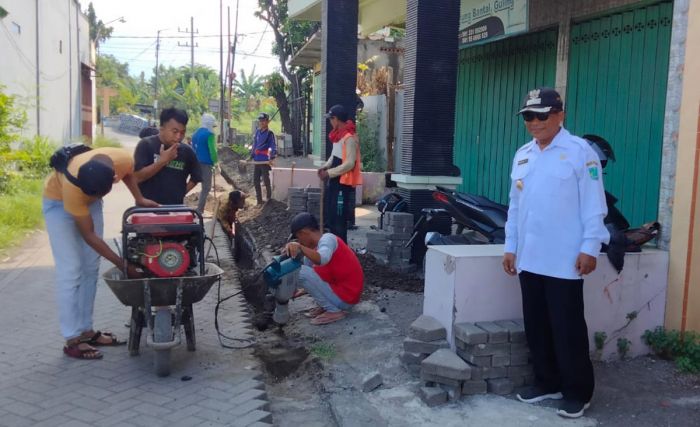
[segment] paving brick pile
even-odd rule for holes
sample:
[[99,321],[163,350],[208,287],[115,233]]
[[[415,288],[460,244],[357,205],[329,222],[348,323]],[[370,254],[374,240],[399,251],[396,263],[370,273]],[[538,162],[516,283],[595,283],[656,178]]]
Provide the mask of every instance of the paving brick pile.
[[320,218],[320,214],[321,198],[320,188],[307,188],[306,190],[307,194],[307,198],[306,211],[314,215],[318,219]]
[[412,235],[413,231],[413,215],[409,213],[397,212],[387,212],[384,217],[382,230],[375,230],[367,232],[367,250],[379,263],[390,266],[391,268],[401,272],[409,272],[416,267],[409,264],[411,256],[411,248],[406,246]]
[[417,376],[420,375],[421,367],[421,362],[437,350],[450,347],[446,340],[446,330],[437,320],[430,316],[422,315],[411,324],[409,329],[408,336],[403,342],[404,350],[400,353],[399,358],[409,372]]
[[314,215],[317,219],[320,218],[320,212],[321,196],[319,188],[290,187],[288,190],[288,209],[293,215],[302,212],[308,212]]
[[142,128],[149,126],[147,120],[135,115],[121,113],[119,117],[119,123],[118,130],[121,132],[128,133],[134,135],[138,135]]
[[532,367],[529,363],[529,350],[526,343],[523,320],[504,320],[492,322],[460,323],[454,325],[455,341],[458,356],[470,365],[471,375],[469,381],[465,382],[462,389],[463,394],[471,394],[487,392],[497,394],[509,394],[517,387],[532,383],[533,379]]

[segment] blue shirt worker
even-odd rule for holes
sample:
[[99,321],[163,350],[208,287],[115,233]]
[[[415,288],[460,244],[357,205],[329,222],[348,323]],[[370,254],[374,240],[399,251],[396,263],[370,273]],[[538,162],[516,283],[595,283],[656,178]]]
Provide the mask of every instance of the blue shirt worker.
[[254,173],[254,185],[256,193],[257,203],[259,205],[263,204],[261,185],[261,178],[263,179],[266,189],[266,194],[267,200],[272,199],[270,177],[271,165],[277,153],[276,150],[275,135],[269,128],[270,116],[265,113],[258,114],[258,128],[255,133],[250,157],[253,162],[264,162],[255,164]]
[[609,241],[609,234],[602,221],[607,213],[601,167],[598,156],[586,141],[569,133],[562,125],[565,117],[561,97],[553,88],[540,88],[529,92],[519,113],[533,139],[516,152],[512,165],[510,197],[503,268],[508,275],[519,275],[521,288],[525,330],[535,374],[535,384],[517,395],[518,399],[529,404],[548,399],[563,399],[557,414],[570,418],[580,418],[589,406],[594,388],[594,371],[589,357],[588,332],[584,316],[583,277],[594,270],[601,245]]
[[199,162],[201,174],[201,189],[197,209],[200,214],[204,212],[205,207],[208,195],[211,190],[213,171],[218,159],[216,144],[216,137],[213,130],[216,126],[216,120],[213,115],[206,113],[201,116],[201,126],[196,130],[192,136],[192,146]]

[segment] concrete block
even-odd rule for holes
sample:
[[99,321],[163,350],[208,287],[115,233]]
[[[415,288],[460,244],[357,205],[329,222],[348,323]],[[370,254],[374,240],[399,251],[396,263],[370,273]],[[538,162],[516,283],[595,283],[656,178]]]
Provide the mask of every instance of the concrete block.
[[449,349],[439,349],[421,362],[421,372],[438,376],[458,380],[466,380],[471,378],[470,366],[463,360]]
[[485,356],[494,355],[503,356],[511,354],[511,343],[498,343],[494,344],[490,343],[489,344],[485,344],[467,345],[464,350],[467,354],[475,356]]
[[493,379],[487,379],[487,388],[488,392],[500,395],[504,395],[512,393],[514,388],[513,382],[507,378],[497,378]]
[[383,379],[380,373],[375,371],[367,375],[363,378],[362,385],[362,392],[369,392],[377,388],[383,384]]
[[448,398],[449,401],[456,401],[460,399],[461,397],[462,384],[456,386],[454,385],[447,385],[441,384],[440,387],[445,391],[446,391]]
[[510,351],[511,355],[518,354],[529,354],[529,348],[526,343],[511,343],[510,346]]
[[511,357],[510,355],[506,355],[504,356],[492,356],[491,365],[494,367],[500,367],[509,366],[511,363]]
[[487,393],[487,382],[484,380],[468,380],[463,383],[462,388],[462,394],[466,395],[470,395]]
[[475,325],[488,332],[488,343],[504,343],[508,342],[509,337],[508,330],[500,326],[493,322],[476,322]]
[[522,387],[525,386],[525,377],[512,377],[510,378],[513,383],[514,388]]
[[486,331],[472,323],[459,323],[454,325],[455,339],[465,344],[483,344],[488,342],[488,334]]
[[507,377],[507,367],[481,367],[471,366],[471,380],[483,380],[497,378],[503,378]]
[[419,391],[419,395],[422,401],[429,407],[433,407],[447,402],[448,396],[446,391],[439,387],[421,387]]
[[420,375],[420,379],[427,384],[434,383],[444,385],[453,386],[458,387],[456,386],[461,386],[462,380],[458,380],[439,376],[431,374],[425,372],[421,369]]
[[529,362],[529,354],[511,354],[510,359],[510,366],[520,366],[527,365]]
[[533,374],[533,369],[531,365],[526,365],[524,366],[510,366],[506,369],[508,369],[507,377],[515,377],[531,375]]
[[416,365],[404,365],[408,373],[415,377],[420,377],[420,373],[421,369],[419,364],[414,364]]
[[421,353],[412,353],[403,351],[399,354],[399,358],[401,362],[407,365],[419,365],[425,358],[429,356],[429,354]]
[[502,321],[497,321],[493,323],[495,323],[508,331],[509,335],[509,341],[512,343],[522,343],[526,342],[525,332],[523,323],[518,323],[513,320],[506,320]]
[[490,367],[492,362],[492,356],[474,356],[459,348],[457,348],[456,351],[457,355],[467,362],[473,365],[480,367]]
[[441,323],[431,316],[421,315],[410,325],[408,335],[411,338],[423,341],[433,341],[446,339],[446,331]]
[[428,342],[417,340],[410,338],[406,338],[403,342],[405,352],[418,353],[426,353],[431,354],[436,351],[442,348],[449,348],[449,345],[446,340],[440,340]]

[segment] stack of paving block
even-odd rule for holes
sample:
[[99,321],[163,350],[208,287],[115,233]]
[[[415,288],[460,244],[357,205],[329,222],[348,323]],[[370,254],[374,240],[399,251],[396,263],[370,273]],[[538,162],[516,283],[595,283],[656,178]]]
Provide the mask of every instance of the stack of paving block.
[[307,188],[306,191],[307,194],[306,211],[314,215],[318,219],[320,218],[320,214],[321,198],[320,188]]
[[409,213],[397,212],[387,212],[384,217],[384,226],[383,230],[371,231],[367,233],[367,250],[379,263],[390,266],[397,269],[404,269],[408,268],[411,256],[411,248],[406,246],[412,235],[413,231],[413,215]]
[[306,211],[307,201],[308,196],[304,188],[298,187],[290,187],[288,190],[288,207],[289,211],[295,214]]
[[471,379],[465,382],[462,389],[463,394],[471,394],[487,392],[498,394],[509,394],[517,387],[532,383],[533,377],[532,367],[529,363],[529,350],[526,343],[523,320],[506,320],[502,321],[467,323],[454,324],[455,341],[457,353],[471,368]]
[[410,325],[408,336],[403,342],[404,348],[399,357],[401,361],[406,367],[408,371],[417,376],[421,373],[421,362],[437,350],[450,347],[446,340],[446,330],[435,318],[428,316],[422,315]]

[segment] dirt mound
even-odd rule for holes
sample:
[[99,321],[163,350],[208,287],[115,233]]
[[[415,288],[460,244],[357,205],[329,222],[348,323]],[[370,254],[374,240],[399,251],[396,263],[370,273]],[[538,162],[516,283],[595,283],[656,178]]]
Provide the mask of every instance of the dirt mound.
[[261,206],[246,206],[246,208],[238,212],[237,217],[239,221],[254,237],[259,250],[265,249],[276,251],[282,248],[287,241],[290,233],[289,227],[293,214],[288,211],[285,203],[274,200],[271,200]]
[[358,258],[362,266],[365,276],[365,283],[368,287],[372,286],[381,288],[397,290],[409,292],[423,292],[424,287],[423,280],[414,274],[405,274],[396,272],[385,266],[376,262],[372,256],[367,254],[359,255],[358,253]]

